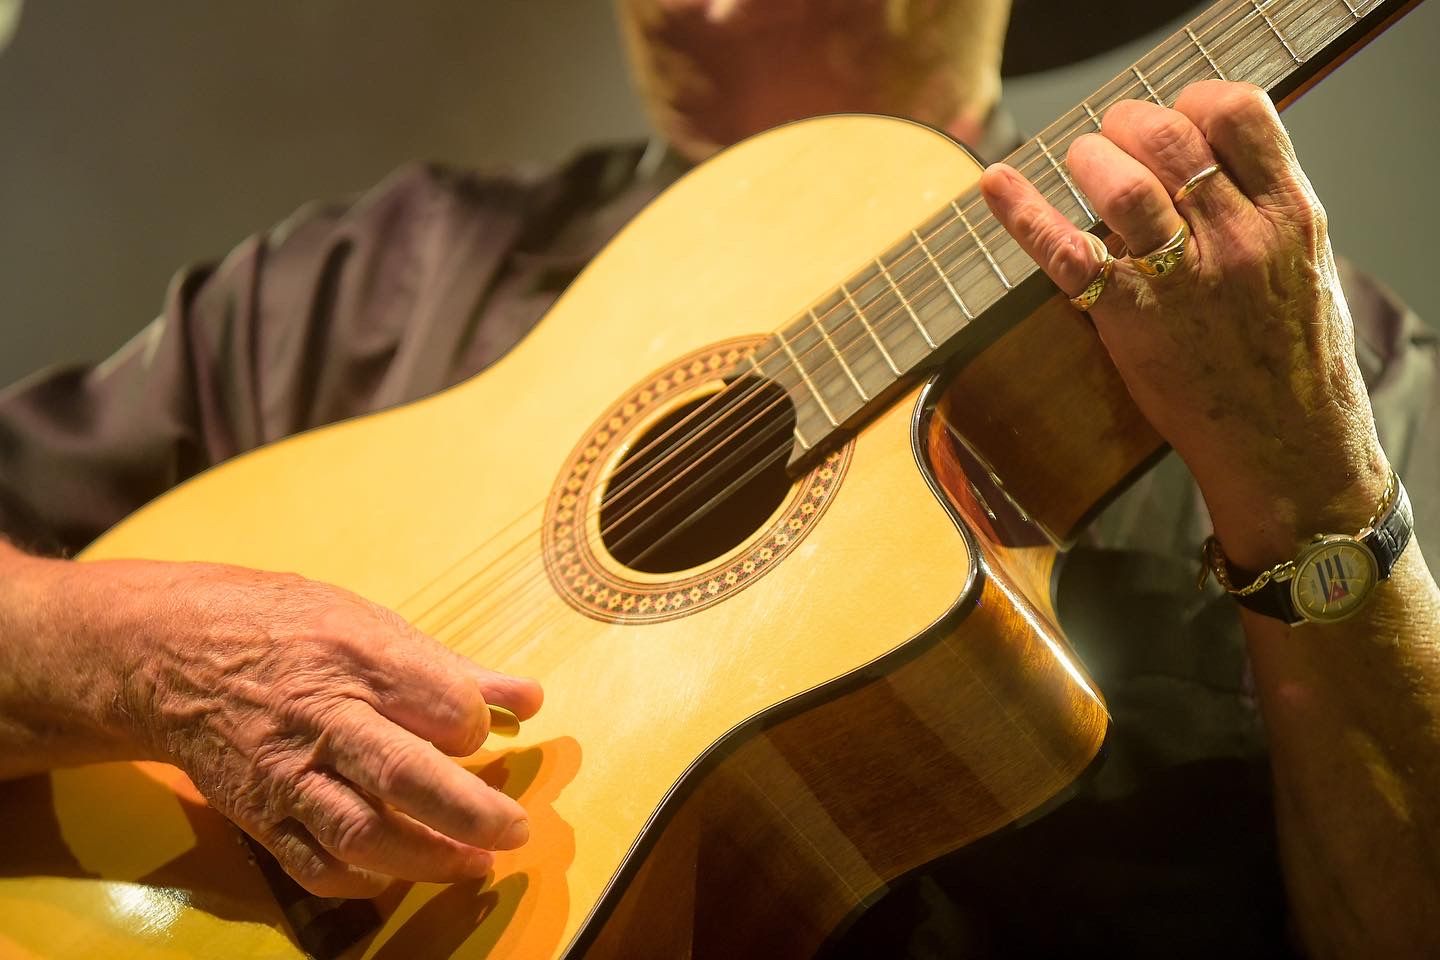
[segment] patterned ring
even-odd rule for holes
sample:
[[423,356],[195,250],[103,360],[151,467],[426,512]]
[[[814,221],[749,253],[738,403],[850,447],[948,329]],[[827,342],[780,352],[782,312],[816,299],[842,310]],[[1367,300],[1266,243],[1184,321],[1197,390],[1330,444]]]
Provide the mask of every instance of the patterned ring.
[[1080,294],[1070,299],[1070,303],[1078,310],[1085,312],[1089,311],[1100,296],[1113,270],[1115,259],[1107,250],[1103,261],[1097,274]]
[[1162,277],[1174,271],[1184,257],[1190,235],[1190,226],[1182,219],[1181,225],[1170,238],[1159,248],[1145,255],[1130,258],[1131,263],[1143,275],[1151,278]]

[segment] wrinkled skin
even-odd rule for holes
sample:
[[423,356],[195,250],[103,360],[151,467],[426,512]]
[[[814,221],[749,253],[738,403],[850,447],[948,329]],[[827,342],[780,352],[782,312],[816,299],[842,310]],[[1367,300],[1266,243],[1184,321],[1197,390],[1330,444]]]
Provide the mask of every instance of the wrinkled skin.
[[[348,592],[299,577],[218,565],[115,561],[81,566],[33,560],[23,573],[63,572],[58,580],[34,579],[66,597],[63,611],[42,620],[35,635],[60,634],[83,651],[93,669],[70,694],[80,703],[92,689],[93,721],[112,738],[110,755],[168,761],[186,772],[211,804],[264,844],[291,875],[313,893],[329,896],[373,896],[393,877],[444,882],[485,875],[494,850],[517,847],[529,837],[525,810],[444,755],[465,756],[478,749],[488,734],[488,703],[506,707],[524,719],[534,715],[543,697],[537,683],[484,670],[413,629],[395,614]],[[35,609],[58,609],[51,598],[39,597]],[[0,683],[0,703],[17,698]]]
[[[132,562],[78,565],[25,557],[0,541],[0,778],[91,760],[149,757],[178,763],[215,805],[264,842],[293,876],[317,894],[372,894],[392,876],[436,881],[483,874],[494,851],[524,840],[523,811],[442,755],[467,753],[483,739],[487,699],[528,718],[541,703],[538,685],[478,669],[362,599],[298,578],[226,567]],[[1385,477],[1319,206],[1268,103],[1251,88],[1205,83],[1185,91],[1174,111],[1136,102],[1109,110],[1102,135],[1080,138],[1069,157],[1074,177],[1132,251],[1152,250],[1186,217],[1196,233],[1180,271],[1152,282],[1122,262],[1091,315],[1135,400],[1196,473],[1225,547],[1238,566],[1261,567],[1292,555],[1297,541],[1315,530],[1352,530],[1375,504]],[[1335,628],[1297,629],[1245,614],[1258,692],[1272,742],[1288,880],[1309,944],[1352,956],[1437,954],[1436,796],[1440,796],[1440,598],[1416,542],[1361,617]],[[995,100],[1007,0],[622,0],[621,13],[641,87],[660,132],[692,160],[777,122],[822,112],[869,111],[913,116],[971,140]],[[992,168],[982,183],[994,211],[1066,293],[1077,294],[1097,271],[1098,252],[1011,170]],[[1173,190],[1215,156],[1227,169],[1176,207]]]
[[[1258,570],[1293,555],[1297,543],[1316,530],[1355,530],[1378,502],[1389,472],[1355,359],[1352,328],[1330,248],[1324,214],[1266,94],[1248,85],[1209,81],[1187,87],[1172,110],[1136,100],[1115,104],[1103,118],[1102,132],[1077,139],[1067,156],[1073,178],[1130,251],[1145,253],[1162,246],[1185,218],[1193,232],[1188,251],[1174,273],[1148,279],[1122,258],[1090,314],[1128,388],[1148,419],[1184,458],[1199,482],[1228,555],[1240,566]],[[1077,230],[1013,169],[997,163],[983,177],[982,190],[997,217],[1065,292],[1077,295],[1100,270],[1098,242]],[[1223,168],[1177,205],[1171,199],[1183,182],[1218,159]]]
[[[1361,530],[1381,499],[1389,471],[1354,357],[1353,331],[1327,238],[1325,217],[1267,97],[1254,87],[1206,81],[1183,90],[1173,110],[1142,102],[1117,103],[1102,119],[1102,131],[1076,140],[1068,155],[1073,178],[1128,250],[1148,253],[1167,241],[1184,218],[1194,232],[1188,251],[1173,273],[1149,279],[1123,258],[1090,312],[1107,349],[1142,412],[1186,461],[1199,484],[1231,568],[1259,571],[1292,557],[1314,533]],[[1440,595],[1415,539],[1358,613],[1342,623],[1296,626],[1242,609],[1253,680],[1269,740],[1281,854],[1295,924],[1314,957],[1435,956],[1440,953],[1440,873],[1435,854],[1440,766]],[[1071,225],[1014,170],[998,164],[985,172],[981,188],[997,217],[1065,293],[1077,295],[1101,269],[1101,245]],[[1178,203],[1173,198],[1180,185],[1218,159],[1223,169]]]

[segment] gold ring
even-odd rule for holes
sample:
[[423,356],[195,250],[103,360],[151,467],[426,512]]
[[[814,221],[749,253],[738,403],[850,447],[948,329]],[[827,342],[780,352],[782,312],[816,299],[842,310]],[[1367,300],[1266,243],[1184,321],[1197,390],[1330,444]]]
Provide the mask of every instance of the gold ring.
[[1097,274],[1080,294],[1070,299],[1070,303],[1078,310],[1082,312],[1088,312],[1100,296],[1112,272],[1115,259],[1106,249],[1102,263]]
[[1173,201],[1176,205],[1187,197],[1202,183],[1207,179],[1220,171],[1220,166],[1217,162],[1200,171],[1188,179],[1185,183],[1181,185],[1174,195]]
[[1157,249],[1145,255],[1131,258],[1133,265],[1139,272],[1147,277],[1160,277],[1171,273],[1184,257],[1190,234],[1190,226],[1182,219],[1181,225],[1167,242]]

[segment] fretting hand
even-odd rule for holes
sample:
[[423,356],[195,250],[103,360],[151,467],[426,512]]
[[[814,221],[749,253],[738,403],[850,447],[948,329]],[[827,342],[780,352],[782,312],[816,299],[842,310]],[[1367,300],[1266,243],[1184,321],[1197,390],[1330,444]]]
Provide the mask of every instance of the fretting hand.
[[[1192,232],[1183,256],[1164,276],[1145,276],[1132,258],[1119,259],[1090,311],[1098,331],[1138,406],[1189,465],[1206,497],[1219,538],[1232,559],[1243,568],[1259,569],[1292,556],[1297,543],[1318,530],[1352,530],[1371,513],[1389,475],[1354,355],[1353,332],[1329,245],[1324,215],[1267,95],[1253,86],[1207,80],[1184,89],[1172,110],[1137,100],[1117,103],[1103,117],[1102,132],[1077,138],[1067,155],[1071,174],[1104,221],[1136,256],[1161,248],[1185,222]],[[1012,168],[996,164],[982,177],[982,190],[996,217],[1068,296],[1080,294],[1100,272],[1104,253],[1099,241],[1075,228]],[[1187,182],[1217,162],[1221,168],[1175,199]]]

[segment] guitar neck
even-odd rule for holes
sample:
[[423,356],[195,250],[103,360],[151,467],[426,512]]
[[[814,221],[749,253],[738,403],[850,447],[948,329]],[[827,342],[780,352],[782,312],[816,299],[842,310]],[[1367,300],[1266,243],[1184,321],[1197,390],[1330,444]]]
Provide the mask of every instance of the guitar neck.
[[[794,467],[879,410],[898,387],[953,356],[977,351],[1055,292],[1047,279],[990,214],[976,188],[947,202],[937,213],[814,304],[755,353],[755,369],[785,387],[796,408]],[[1073,223],[1084,230],[1098,230],[1101,220],[1071,177],[1064,157],[1076,138],[1100,129],[1103,113],[1119,100],[1144,99],[1170,107],[1185,86],[1205,78],[1248,82],[1265,89],[1278,104],[1289,102],[1415,5],[1419,0],[1220,0],[1005,158],[1026,177]]]

